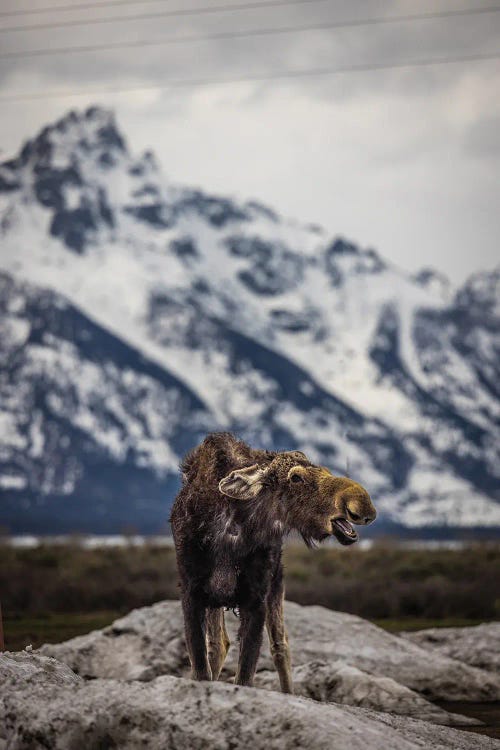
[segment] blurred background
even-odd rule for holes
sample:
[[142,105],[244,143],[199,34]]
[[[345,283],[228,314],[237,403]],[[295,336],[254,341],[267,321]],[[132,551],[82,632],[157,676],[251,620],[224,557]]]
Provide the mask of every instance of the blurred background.
[[0,587],[9,648],[61,639],[107,623],[130,608],[177,595],[167,516],[178,486],[178,461],[210,430],[229,430],[258,447],[304,450],[311,458],[366,485],[380,513],[357,549],[341,550],[331,545],[312,553],[291,543],[286,551],[288,597],[360,614],[395,630],[435,624],[471,624],[500,617],[499,368],[500,268],[498,264],[500,120],[500,7],[490,3],[299,0],[175,0],[72,2],[68,0],[2,1],[0,13],[0,358]]

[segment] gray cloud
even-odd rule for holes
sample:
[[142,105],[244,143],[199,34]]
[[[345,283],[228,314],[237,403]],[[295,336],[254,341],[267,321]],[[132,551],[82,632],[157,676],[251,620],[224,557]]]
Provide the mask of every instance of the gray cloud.
[[[51,88],[61,85],[78,84],[89,88],[107,83],[129,82],[146,85],[161,84],[171,79],[221,78],[243,74],[264,74],[269,71],[401,61],[432,57],[445,57],[450,54],[466,54],[493,49],[498,27],[489,15],[396,23],[388,25],[324,30],[272,36],[217,40],[136,49],[103,51],[70,55],[0,61],[0,74],[6,86],[12,76],[36,74]],[[5,52],[44,47],[52,48],[145,39],[215,33],[241,29],[295,26],[368,17],[387,17],[430,10],[420,3],[374,2],[369,5],[359,2],[319,3],[184,18],[141,20],[128,23],[118,18],[136,14],[137,9],[159,11],[163,6],[156,4],[74,13],[71,17],[113,16],[118,20],[113,24],[53,29],[2,35],[2,48]],[[396,71],[381,76],[379,85],[395,87],[405,94],[410,90],[426,90],[429,85],[449,86],[464,73],[460,67],[451,67],[445,71],[438,69],[417,70],[403,77]],[[324,95],[339,88],[333,79],[299,79],[292,84],[312,95]],[[360,94],[374,85],[370,75],[355,74],[340,89],[344,96]],[[28,18],[21,21],[26,24],[33,19]],[[69,16],[60,14],[54,18]]]
[[500,158],[500,114],[487,114],[473,123],[465,133],[464,138],[464,150],[477,158],[496,159]]
[[[15,150],[22,139],[69,108],[96,102],[116,107],[120,122],[135,149],[154,148],[172,178],[210,189],[259,198],[304,221],[315,221],[377,249],[410,271],[429,264],[445,270],[457,281],[470,271],[494,263],[497,255],[499,189],[490,159],[499,152],[499,63],[494,61],[355,73],[335,76],[190,89],[14,102],[3,109],[0,136],[6,152]],[[103,87],[160,86],[172,79],[219,78],[279,70],[374,63],[490,52],[497,45],[500,14],[313,32],[40,58],[0,61],[0,96],[23,91],[92,91]],[[303,25],[321,21],[433,11],[434,3],[356,0],[225,14],[44,31],[0,36],[2,51],[76,45],[273,26]],[[135,7],[107,9],[107,15],[117,16],[166,6],[144,3]]]

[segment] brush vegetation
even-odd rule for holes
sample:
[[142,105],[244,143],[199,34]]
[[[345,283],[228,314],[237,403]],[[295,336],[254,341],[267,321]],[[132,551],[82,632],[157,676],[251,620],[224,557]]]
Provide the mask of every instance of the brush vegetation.
[[[284,558],[287,598],[302,604],[316,604],[360,615],[394,631],[442,625],[465,625],[500,618],[500,544],[473,545],[459,550],[420,550],[379,542],[370,549],[325,547],[312,551],[293,543],[285,547]],[[0,543],[0,588],[7,649],[19,649],[29,643],[56,642],[105,625],[133,608],[148,605],[166,598],[178,598],[175,552],[171,547],[151,544],[113,548],[85,549],[77,538],[66,544],[43,544],[33,549],[21,549]]]

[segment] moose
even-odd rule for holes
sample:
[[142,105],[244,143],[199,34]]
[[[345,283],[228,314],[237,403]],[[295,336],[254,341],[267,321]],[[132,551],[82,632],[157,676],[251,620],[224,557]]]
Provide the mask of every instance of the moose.
[[239,609],[239,658],[235,684],[252,686],[262,642],[264,623],[268,633],[273,660],[283,692],[293,693],[290,653],[283,612],[284,591],[282,557],[283,537],[293,530],[297,530],[308,547],[333,535],[342,545],[351,545],[358,539],[354,525],[370,524],[377,515],[368,493],[361,485],[348,478],[335,476],[326,468],[314,464],[300,451],[279,452],[252,448],[229,433],[211,433],[183,459],[181,466],[183,483],[173,506],[170,520],[174,539],[180,583],[186,642],[193,680],[218,680],[230,644],[224,622],[224,608]]

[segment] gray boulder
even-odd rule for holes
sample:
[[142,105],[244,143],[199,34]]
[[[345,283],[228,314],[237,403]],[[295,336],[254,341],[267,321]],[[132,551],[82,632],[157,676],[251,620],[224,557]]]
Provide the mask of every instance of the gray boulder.
[[500,674],[500,622],[493,622],[471,627],[451,628],[437,628],[427,629],[415,632],[401,634],[405,639],[422,647],[482,669]]
[[[381,714],[366,709],[319,703],[302,698],[221,683],[202,683],[171,676],[159,677],[148,682],[132,681],[67,679],[67,668],[33,653],[20,659],[3,653],[0,657],[0,750],[36,750],[43,748],[54,750],[99,750],[116,747],[126,750],[144,747],[154,750],[237,750],[250,747],[256,750],[281,750],[288,747],[322,750],[412,750],[432,748],[436,750],[493,750],[500,745],[492,739],[404,717]],[[23,675],[30,664],[30,673],[39,675],[35,680],[24,680]]]
[[34,685],[41,685],[45,686],[52,685],[62,687],[81,683],[82,679],[73,672],[67,665],[47,656],[33,654],[26,650],[21,652],[0,653],[0,685],[3,692]]
[[[500,701],[500,677],[494,675],[391,634],[356,616],[333,611],[317,606],[304,607],[287,601],[286,614],[294,667],[320,660],[331,664],[340,661],[376,677],[387,677],[433,700],[460,701]],[[60,644],[43,646],[40,652],[63,661],[84,677],[150,680],[159,675],[170,674],[185,677],[188,673],[188,661],[183,639],[183,628],[180,604],[175,601],[165,601],[146,608],[135,610],[106,628]],[[239,620],[229,611],[226,620],[232,644],[222,675],[226,679],[235,673],[238,652],[236,638]],[[258,665],[259,670],[274,670],[266,637]]]
[[39,649],[40,653],[54,657],[68,665],[76,673],[86,678],[109,678],[146,681],[161,675],[188,675],[189,662],[184,641],[183,620],[180,604],[176,601],[164,601],[149,607],[133,610],[127,615],[113,622],[110,626],[58,644],[46,644]]
[[[293,677],[295,694],[323,702],[363,707],[424,720],[443,725],[470,726],[482,724],[477,720],[457,714],[450,713],[429,702],[417,693],[387,677],[376,677],[340,661],[330,663],[315,661],[293,668]],[[263,671],[257,674],[255,685],[264,689],[279,690],[279,682],[275,672]]]

